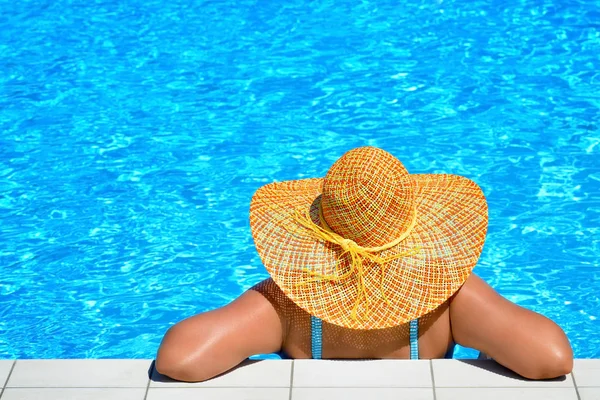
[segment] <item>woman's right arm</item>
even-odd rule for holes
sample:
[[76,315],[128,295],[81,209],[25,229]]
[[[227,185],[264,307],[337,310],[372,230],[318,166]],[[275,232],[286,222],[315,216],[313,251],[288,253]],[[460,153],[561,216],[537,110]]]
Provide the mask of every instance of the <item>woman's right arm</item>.
[[280,317],[271,303],[257,291],[249,290],[236,300],[224,307],[194,316],[180,322],[170,328],[164,336],[156,358],[155,367],[158,372],[176,380],[192,382],[204,381],[227,371],[236,366],[251,355],[276,352],[280,350],[283,342],[283,331]]

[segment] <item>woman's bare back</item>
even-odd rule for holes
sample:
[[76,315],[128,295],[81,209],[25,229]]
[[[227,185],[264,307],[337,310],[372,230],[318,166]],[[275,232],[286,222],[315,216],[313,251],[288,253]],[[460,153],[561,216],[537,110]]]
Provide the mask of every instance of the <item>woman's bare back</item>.
[[[354,330],[323,322],[322,332],[323,348],[322,358],[333,359],[408,359],[410,351],[409,340],[409,323],[397,327],[375,330]],[[282,322],[283,340],[281,351],[290,358],[297,359],[312,358],[311,349],[311,316],[291,301],[271,279],[267,279],[251,289],[262,294],[273,306],[277,310]],[[419,350],[422,358],[443,358],[447,351],[454,346],[451,334],[448,301],[431,313],[419,319]]]

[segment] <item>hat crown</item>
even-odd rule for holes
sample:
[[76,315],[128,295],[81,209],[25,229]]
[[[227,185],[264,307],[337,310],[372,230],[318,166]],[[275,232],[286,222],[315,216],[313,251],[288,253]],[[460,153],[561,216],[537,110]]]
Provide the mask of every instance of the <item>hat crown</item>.
[[352,240],[362,247],[379,247],[394,241],[409,229],[413,221],[415,210],[414,189],[412,180],[407,170],[399,160],[389,153],[374,147],[361,147],[348,152],[335,162],[324,179],[321,205],[324,219],[332,230],[343,237]]

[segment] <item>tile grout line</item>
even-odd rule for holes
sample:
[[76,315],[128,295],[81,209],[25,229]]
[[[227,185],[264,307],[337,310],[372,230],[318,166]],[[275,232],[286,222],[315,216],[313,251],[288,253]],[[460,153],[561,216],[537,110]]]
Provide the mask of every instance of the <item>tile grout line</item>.
[[575,378],[573,371],[572,370],[571,375],[575,389],[577,397],[578,400],[582,400],[581,399],[578,386],[577,386]]
[[432,385],[433,395],[433,400],[437,400],[436,389],[434,374],[433,367],[433,363],[431,359],[429,360],[430,368],[430,372]]
[[295,365],[294,360],[292,360],[291,371],[290,379],[289,392],[289,400],[292,400],[292,394],[294,375],[294,369]]
[[2,388],[2,390],[0,390],[0,399],[1,399],[5,390],[7,386],[13,371],[16,365],[17,361],[18,360],[14,360],[8,375],[4,384]]

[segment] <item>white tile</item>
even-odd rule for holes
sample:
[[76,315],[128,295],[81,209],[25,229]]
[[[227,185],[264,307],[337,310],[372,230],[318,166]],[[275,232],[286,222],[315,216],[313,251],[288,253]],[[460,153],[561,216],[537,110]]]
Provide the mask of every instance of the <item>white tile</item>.
[[436,388],[441,387],[525,387],[537,388],[563,388],[574,387],[573,381],[570,375],[554,380],[528,380],[521,377],[493,361],[483,360],[432,360],[433,366],[433,373]]
[[292,360],[267,360],[253,361],[249,360],[244,362],[232,370],[212,379],[202,382],[194,383],[178,382],[161,375],[154,371],[152,376],[151,387],[271,387],[290,387]]
[[186,388],[174,387],[172,388],[150,388],[146,398],[148,400],[170,400],[174,399],[181,400],[281,400],[289,400],[289,388],[208,388],[192,387]]
[[7,388],[3,394],[2,400],[108,400],[143,400],[146,392],[146,388]]
[[307,360],[295,360],[294,367],[293,387],[378,387],[382,388],[391,387],[405,387],[422,388],[432,387],[429,361],[425,360]]
[[432,388],[335,388],[299,388],[293,387],[291,400],[329,400],[333,399],[356,400],[374,399],[381,400],[396,400],[400,399],[423,400],[434,400]]
[[600,387],[600,359],[578,359],[574,361],[573,373],[577,387]]
[[457,399],[464,400],[504,400],[508,399],[513,400],[578,400],[575,388],[499,388],[436,388],[436,400],[453,400]]
[[7,381],[9,374],[14,363],[14,360],[0,360],[0,390],[2,389]]
[[580,396],[580,400],[600,400],[600,387],[586,387],[584,388],[578,388],[578,391]]
[[8,388],[29,387],[43,387],[47,388],[56,387],[66,388],[79,387],[97,388],[110,387],[116,388],[137,387],[146,388],[148,383],[151,360],[99,360],[86,359],[82,360],[17,360],[7,385]]

